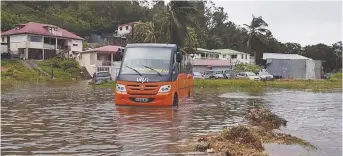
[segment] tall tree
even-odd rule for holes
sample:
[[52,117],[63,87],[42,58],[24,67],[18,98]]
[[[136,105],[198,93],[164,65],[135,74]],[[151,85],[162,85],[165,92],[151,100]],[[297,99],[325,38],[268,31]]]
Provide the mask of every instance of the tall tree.
[[335,69],[341,69],[342,67],[342,41],[341,41],[334,43],[331,47],[332,51],[334,54],[336,58],[335,61]]
[[247,27],[249,31],[249,35],[247,41],[247,45],[250,49],[254,51],[255,60],[256,64],[260,64],[263,53],[264,52],[260,50],[263,48],[260,48],[265,46],[265,45],[262,40],[262,37],[271,35],[271,34],[270,30],[267,29],[268,25],[262,18],[261,16],[257,17],[256,18],[253,14],[252,16],[253,18],[250,24],[243,24]]

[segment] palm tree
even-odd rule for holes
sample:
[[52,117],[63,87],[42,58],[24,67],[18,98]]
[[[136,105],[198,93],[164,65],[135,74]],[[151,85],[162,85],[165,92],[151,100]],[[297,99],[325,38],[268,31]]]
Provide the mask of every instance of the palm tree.
[[264,53],[262,52],[257,52],[259,47],[264,45],[261,37],[266,36],[270,36],[271,34],[270,30],[264,27],[268,27],[268,24],[263,20],[261,16],[257,17],[256,18],[253,14],[252,16],[253,18],[250,25],[244,24],[248,29],[249,30],[248,34],[247,45],[249,49],[250,50],[254,50],[254,52],[255,60],[256,64],[260,64],[261,53],[262,54]]
[[187,27],[190,26],[194,28],[198,28],[193,16],[197,12],[194,5],[192,1],[170,1],[155,17],[155,21],[160,27],[160,32],[166,32],[162,35],[166,37],[167,41],[171,43],[176,44],[182,47],[184,46],[185,38],[189,35]]

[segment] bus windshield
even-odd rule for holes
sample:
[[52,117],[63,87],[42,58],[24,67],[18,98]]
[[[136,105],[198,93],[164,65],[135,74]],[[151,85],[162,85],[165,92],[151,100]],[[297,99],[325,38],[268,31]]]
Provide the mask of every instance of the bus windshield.
[[127,48],[124,55],[122,68],[120,74],[150,74],[167,75],[169,72],[171,54],[172,50],[169,48],[161,48],[142,47],[138,47],[136,48]]

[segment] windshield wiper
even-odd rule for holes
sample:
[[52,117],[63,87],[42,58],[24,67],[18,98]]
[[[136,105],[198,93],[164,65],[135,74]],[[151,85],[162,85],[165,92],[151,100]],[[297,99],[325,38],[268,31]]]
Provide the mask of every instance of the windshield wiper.
[[140,72],[139,72],[135,69],[126,65],[126,67],[133,70],[139,74],[141,76],[142,76]]
[[145,65],[142,65],[145,67],[154,71],[160,76],[162,77],[162,74],[156,70],[152,68]]

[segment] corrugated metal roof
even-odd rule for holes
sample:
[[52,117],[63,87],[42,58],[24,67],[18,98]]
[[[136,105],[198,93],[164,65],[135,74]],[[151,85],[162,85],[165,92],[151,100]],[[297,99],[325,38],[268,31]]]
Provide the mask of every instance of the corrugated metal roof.
[[295,54],[290,54],[274,53],[263,53],[263,57],[264,61],[266,59],[299,59],[308,60],[312,60],[312,59],[305,57],[301,55]]
[[212,52],[212,50],[200,48],[195,49],[199,52]]
[[211,51],[216,52],[223,54],[231,55],[238,54],[248,54],[246,53],[245,53],[237,51],[230,49],[216,49]]
[[126,47],[157,47],[170,48],[174,48],[178,45],[174,44],[170,44],[154,43],[135,43],[131,44],[127,44]]
[[231,66],[230,61],[226,60],[202,60],[198,59],[200,60],[193,60],[193,65],[198,66],[196,65],[200,66],[198,65],[209,66]]

